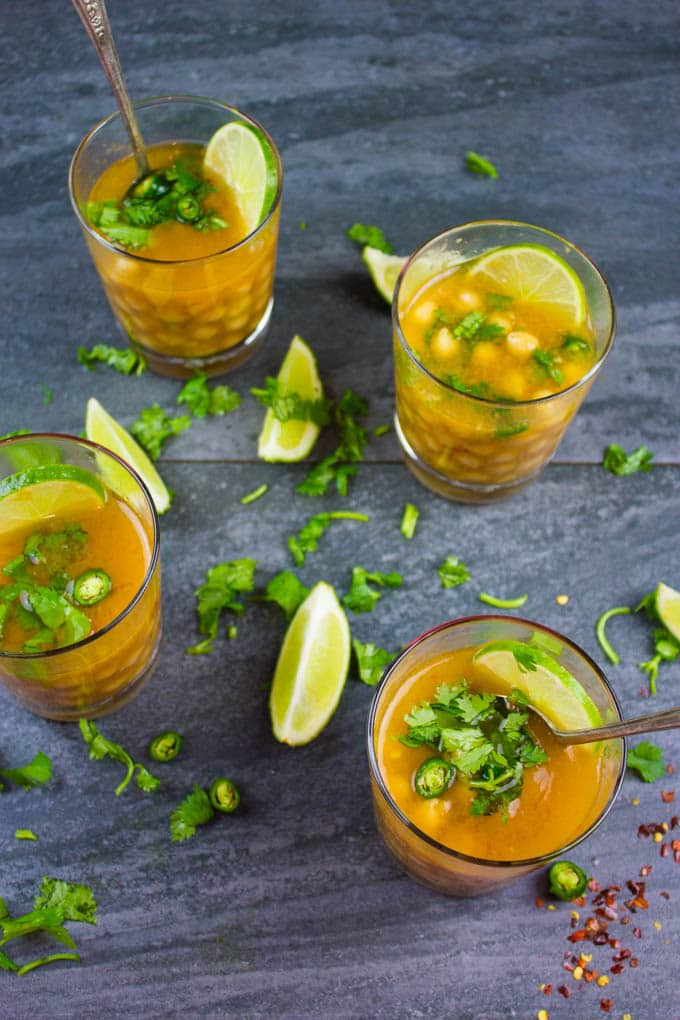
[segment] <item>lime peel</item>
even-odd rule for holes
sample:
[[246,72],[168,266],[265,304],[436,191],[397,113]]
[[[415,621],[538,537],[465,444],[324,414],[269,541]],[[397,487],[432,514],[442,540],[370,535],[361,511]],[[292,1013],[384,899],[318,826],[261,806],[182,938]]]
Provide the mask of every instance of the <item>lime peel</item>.
[[224,125],[215,132],[208,143],[204,157],[204,167],[225,182],[232,192],[241,213],[247,233],[251,233],[264,219],[271,208],[277,192],[278,184],[277,162],[272,149],[263,132],[251,124],[239,121],[233,121]]
[[661,623],[677,641],[680,641],[680,592],[660,581],[655,590],[654,599],[655,610]]
[[387,253],[367,245],[362,250],[361,257],[368,269],[374,284],[377,290],[387,303],[391,304],[397,279],[402,268],[406,261],[407,257]]
[[95,492],[102,502],[106,501],[106,490],[97,477],[87,470],[76,465],[60,464],[51,464],[38,466],[7,476],[0,481],[0,500],[29,486],[49,482],[71,482],[87,486]]

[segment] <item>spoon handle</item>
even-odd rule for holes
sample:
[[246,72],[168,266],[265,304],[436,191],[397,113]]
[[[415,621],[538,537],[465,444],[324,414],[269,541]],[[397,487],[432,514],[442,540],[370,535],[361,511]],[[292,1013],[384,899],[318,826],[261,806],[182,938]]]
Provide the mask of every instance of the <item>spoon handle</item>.
[[655,713],[641,716],[615,723],[581,731],[555,731],[561,742],[572,744],[578,744],[619,737],[631,736],[636,734],[653,732],[680,727],[680,707],[675,707],[670,709]]
[[104,0],[71,0],[96,50],[117,102],[131,142],[137,167],[138,179],[149,173],[149,166],[141,133],[131,103],[124,79]]

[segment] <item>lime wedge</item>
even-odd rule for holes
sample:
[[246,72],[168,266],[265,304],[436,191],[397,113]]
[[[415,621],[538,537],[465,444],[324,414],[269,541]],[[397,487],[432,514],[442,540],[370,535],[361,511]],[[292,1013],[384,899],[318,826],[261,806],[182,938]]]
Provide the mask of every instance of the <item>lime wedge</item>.
[[[157,470],[145,452],[127,431],[103,407],[96,398],[90,398],[87,405],[85,427],[86,437],[115,453],[128,463],[140,476],[148,488],[158,513],[163,514],[170,507],[170,495]],[[137,502],[136,497],[140,490],[126,472],[115,462],[102,458],[100,466],[111,488],[123,498]]]
[[401,269],[407,260],[406,256],[391,255],[366,245],[362,251],[362,258],[370,273],[376,288],[382,297],[391,305],[396,282]]
[[276,666],[270,697],[270,710],[273,733],[277,740],[293,746],[303,745],[314,739],[327,724],[338,704],[346,679],[349,662],[351,641],[347,619],[332,587],[321,580],[313,588],[296,612],[285,635]]
[[660,581],[655,591],[655,608],[660,621],[663,625],[676,640],[680,641],[680,592]]
[[106,501],[106,489],[97,477],[85,469],[74,465],[60,464],[49,464],[35,467],[4,477],[0,482],[0,529],[4,535],[34,527],[53,517],[74,517],[94,511]]
[[273,203],[277,189],[277,171],[276,160],[270,146],[263,134],[250,124],[236,121],[224,125],[214,134],[208,143],[204,157],[204,167],[227,185],[232,192],[243,218],[247,233],[251,233],[266,216]]
[[506,246],[491,250],[474,261],[467,272],[468,278],[477,285],[523,300],[561,310],[575,326],[583,325],[587,316],[587,305],[584,288],[576,272],[559,256],[544,246],[530,244]]
[[502,681],[508,692],[514,687],[527,697],[532,707],[560,730],[578,730],[600,725],[602,721],[599,710],[579,681],[553,658],[533,645],[506,639],[486,644],[474,654],[474,662],[483,667],[496,678]]
[[[295,462],[301,460],[309,454],[319,434],[320,427],[313,422],[294,419],[284,422],[278,420],[268,407],[258,441],[258,456],[265,461]],[[281,395],[296,393],[304,399],[320,399],[324,394],[314,354],[308,345],[297,334],[292,340],[277,377]]]

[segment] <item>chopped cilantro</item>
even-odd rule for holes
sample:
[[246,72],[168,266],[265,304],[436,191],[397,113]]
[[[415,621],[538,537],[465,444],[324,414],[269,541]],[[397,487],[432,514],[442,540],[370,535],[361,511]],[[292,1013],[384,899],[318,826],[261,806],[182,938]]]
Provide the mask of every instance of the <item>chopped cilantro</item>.
[[400,588],[403,580],[401,574],[396,572],[382,573],[377,571],[369,572],[359,565],[352,568],[352,578],[350,590],[342,599],[344,606],[356,613],[371,612],[383,593],[370,585],[376,585],[392,589]]
[[356,223],[347,230],[347,236],[361,246],[368,246],[378,250],[386,254],[391,254],[394,248],[388,243],[382,230],[375,226],[367,225]]
[[170,823],[171,838],[175,842],[182,842],[194,836],[197,826],[205,824],[213,818],[215,813],[207,792],[195,783],[192,791],[171,814]]
[[400,528],[402,535],[407,539],[412,539],[414,535],[419,515],[419,511],[417,507],[411,503],[407,503],[404,508]]
[[307,553],[315,550],[318,546],[318,541],[333,520],[346,519],[366,522],[369,518],[366,514],[347,511],[320,512],[312,517],[302,529],[298,536],[291,536],[288,541],[288,547],[297,565],[303,566]]
[[555,358],[555,354],[551,351],[539,348],[534,350],[531,355],[533,360],[539,368],[541,372],[558,384],[562,383],[564,379],[564,375],[562,370],[556,362]]
[[184,415],[170,417],[156,402],[152,406],[144,408],[135,422],[130,425],[129,431],[154,461],[159,458],[163,442],[169,437],[178,435],[191,426],[191,417]]
[[249,505],[263,496],[268,490],[269,486],[265,482],[249,493],[240,498],[240,503],[244,505]]
[[[27,790],[48,781],[52,775],[52,763],[50,758],[42,752],[38,752],[27,766],[4,769],[0,769],[0,778],[11,781],[23,789]],[[0,782],[0,791],[5,787]]]
[[371,642],[363,643],[354,637],[352,644],[355,655],[359,677],[362,682],[369,686],[375,686],[380,680],[385,668],[393,661],[397,653],[391,653]]
[[133,374],[137,376],[141,375],[147,368],[146,361],[143,356],[130,348],[122,349],[103,344],[96,344],[89,351],[83,346],[78,346],[78,362],[91,370],[97,362],[104,363],[124,375],[128,376]]
[[15,832],[15,839],[19,840],[32,841],[38,841],[38,837],[32,830],[28,829],[17,829]]
[[619,444],[611,444],[605,449],[602,463],[604,468],[619,477],[631,475],[636,472],[649,472],[652,467],[652,462],[654,455],[646,446],[641,446],[627,454]]
[[497,178],[498,172],[494,164],[485,158],[473,151],[468,151],[465,156],[466,166],[469,171],[476,174],[487,176],[493,178]]
[[449,555],[437,570],[443,587],[448,588],[454,587],[462,584],[470,580],[471,576],[465,563],[454,555]]
[[643,781],[650,783],[666,775],[666,767],[659,747],[646,740],[634,746],[628,748],[627,767],[637,771]]
[[280,392],[278,380],[273,377],[266,377],[264,388],[251,388],[250,393],[265,407],[271,410],[277,420],[283,423],[293,420],[310,421],[321,427],[329,423],[332,402],[326,398],[308,399],[295,392],[284,394]]
[[563,339],[561,346],[569,354],[584,355],[591,353],[591,347],[588,341],[577,335],[571,334],[566,334]]
[[242,401],[241,395],[227,385],[218,385],[212,388],[208,385],[207,376],[203,373],[198,373],[194,378],[189,380],[182,388],[177,397],[177,405],[184,404],[194,417],[205,417],[209,415],[222,416],[235,410],[239,407]]
[[204,640],[186,650],[191,654],[206,654],[212,652],[213,642],[217,636],[221,614],[224,609],[241,616],[244,611],[244,604],[236,597],[241,593],[253,591],[256,561],[250,557],[218,564],[206,571],[206,581],[195,590],[196,608],[199,620],[199,631],[204,636]]
[[112,742],[103,736],[94,722],[80,718],[79,725],[81,733],[87,745],[90,759],[99,760],[108,757],[119,762],[125,766],[126,774],[115,790],[116,796],[120,795],[134,776],[139,788],[146,792],[154,792],[160,784],[159,780],[148,771],[144,765],[134,762],[129,754],[120,744]]
[[339,443],[334,453],[324,458],[308,472],[303,482],[296,486],[296,491],[304,495],[317,496],[325,494],[334,480],[339,495],[347,495],[349,478],[355,475],[357,470],[355,465],[362,460],[365,446],[368,438],[367,430],[357,422],[357,418],[365,416],[367,412],[367,404],[363,398],[351,390],[347,390],[336,406],[333,415],[338,431]]
[[680,644],[674,636],[664,627],[657,627],[653,631],[655,654],[650,660],[638,664],[638,668],[648,674],[650,691],[652,695],[656,694],[659,669],[662,661],[674,661],[680,653]]
[[41,384],[41,388],[43,392],[43,403],[46,407],[50,405],[53,399],[53,392],[50,388],[43,384]]
[[373,434],[376,438],[386,434],[391,430],[392,426],[389,424],[385,424],[378,426],[373,429]]
[[299,606],[304,600],[309,592],[308,588],[304,586],[297,576],[290,571],[284,570],[272,578],[268,583],[263,597],[265,601],[272,601],[279,605],[288,620],[292,617]]

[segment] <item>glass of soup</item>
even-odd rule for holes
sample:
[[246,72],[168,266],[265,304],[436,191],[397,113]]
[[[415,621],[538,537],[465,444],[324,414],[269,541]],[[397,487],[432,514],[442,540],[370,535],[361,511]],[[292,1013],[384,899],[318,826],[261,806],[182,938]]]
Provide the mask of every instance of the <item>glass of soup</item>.
[[566,239],[541,228],[513,221],[482,221],[451,228],[422,245],[404,265],[395,289],[392,308],[396,399],[395,428],[408,466],[421,482],[447,498],[465,502],[488,502],[513,494],[533,479],[554,453],[568,425],[584,399],[611,348],[614,335],[614,306],[606,282],[589,258]]
[[[283,170],[275,144],[259,123],[225,103],[205,98],[172,95],[134,104],[152,173],[139,181],[126,130],[117,112],[93,128],[82,141],[73,158],[69,174],[70,197],[111,308],[130,345],[144,356],[153,371],[185,378],[201,371],[212,375],[232,369],[252,354],[263,336],[271,316]],[[221,143],[209,147],[220,131]]]
[[106,714],[132,698],[150,676],[157,660],[161,633],[161,599],[158,520],[150,494],[137,474],[114,454],[93,443],[66,435],[30,434],[0,441],[0,681],[28,710],[50,719],[69,720]]
[[376,821],[383,840],[402,868],[414,879],[437,891],[461,897],[485,894],[570,852],[600,825],[614,802],[625,771],[625,751],[622,739],[566,747],[557,742],[538,712],[546,714],[561,729],[576,730],[621,719],[616,698],[600,668],[573,641],[539,624],[514,617],[491,615],[463,618],[441,624],[412,641],[386,671],[372,703],[368,721],[368,760]]

